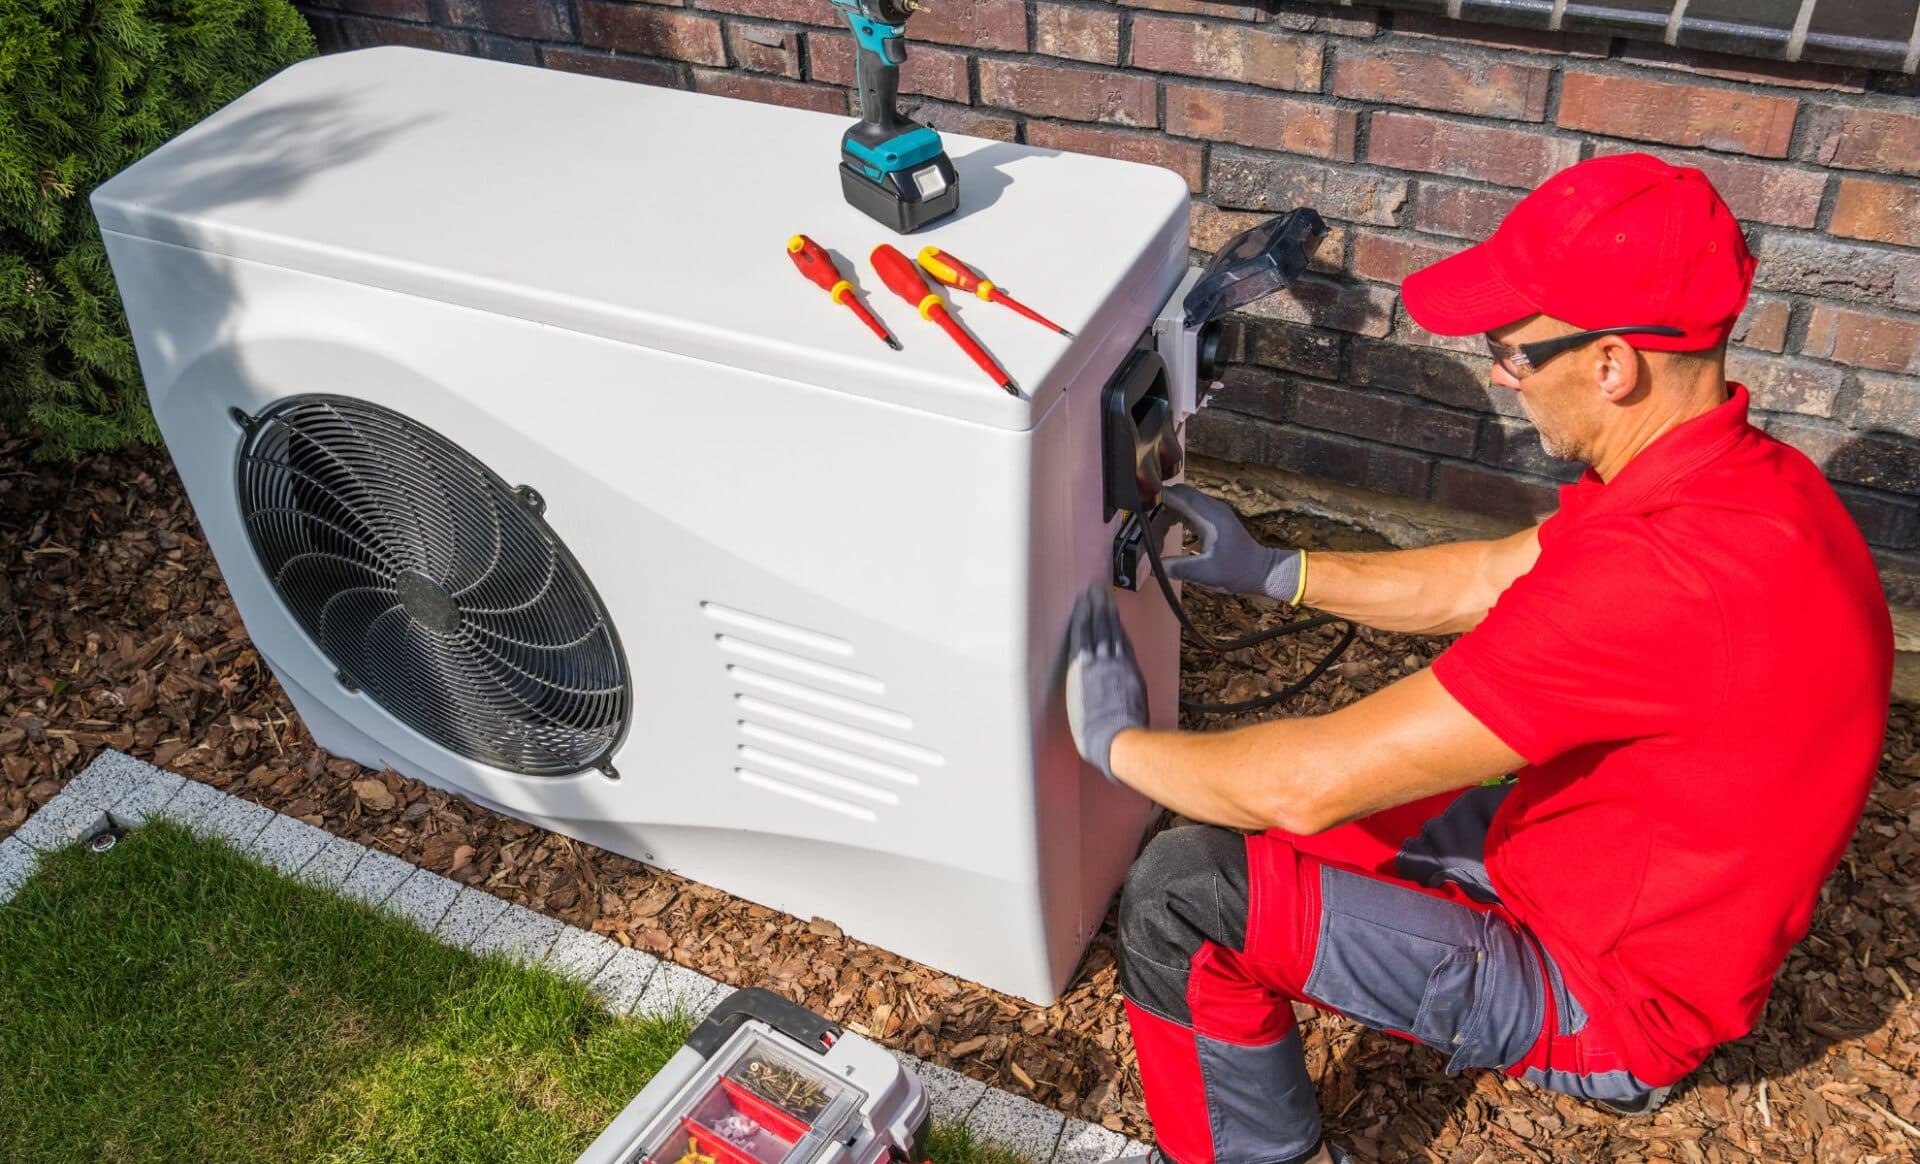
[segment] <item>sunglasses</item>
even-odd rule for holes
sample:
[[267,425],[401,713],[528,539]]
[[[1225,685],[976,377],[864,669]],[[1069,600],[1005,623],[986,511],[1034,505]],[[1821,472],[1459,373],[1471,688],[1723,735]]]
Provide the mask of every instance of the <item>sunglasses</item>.
[[1506,344],[1486,336],[1485,342],[1493,359],[1517,379],[1533,373],[1553,357],[1575,349],[1597,338],[1614,335],[1639,334],[1677,337],[1686,334],[1683,330],[1666,326],[1625,326],[1584,331],[1552,339],[1517,345]]

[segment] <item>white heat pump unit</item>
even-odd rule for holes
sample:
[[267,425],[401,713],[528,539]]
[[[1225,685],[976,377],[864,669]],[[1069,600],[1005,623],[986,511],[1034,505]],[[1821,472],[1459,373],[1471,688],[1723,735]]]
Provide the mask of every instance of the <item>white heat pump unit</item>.
[[[426,781],[529,821],[803,917],[1002,991],[1050,1002],[1100,922],[1154,809],[1077,759],[1061,696],[1064,626],[1077,593],[1131,568],[1140,533],[1123,500],[1129,467],[1157,480],[1179,470],[1178,422],[1193,408],[1197,329],[1179,310],[1189,274],[1186,184],[1163,169],[950,135],[961,209],[935,228],[901,240],[844,203],[836,167],[844,118],[410,49],[384,48],[321,57],[287,69],[102,186],[93,197],[158,422],[250,635],[323,749]],[[1071,340],[977,299],[953,307],[1021,386],[1012,398],[878,281],[866,255],[887,241],[944,247],[1078,333]],[[1177,626],[1152,584],[1119,596],[1160,726],[1176,719]],[[785,241],[799,231],[834,251],[905,349],[892,351],[791,267]]]

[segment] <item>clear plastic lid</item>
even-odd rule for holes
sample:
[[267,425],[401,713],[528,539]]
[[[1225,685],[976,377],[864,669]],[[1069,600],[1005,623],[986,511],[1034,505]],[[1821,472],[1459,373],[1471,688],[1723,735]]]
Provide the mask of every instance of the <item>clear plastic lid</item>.
[[730,1039],[711,1062],[711,1066],[672,1108],[658,1116],[642,1143],[645,1164],[800,1164],[833,1140],[850,1119],[857,1118],[866,1097],[862,1090],[832,1076],[762,1032],[747,1027]]
[[1182,302],[1187,326],[1205,324],[1255,300],[1287,287],[1306,271],[1313,252],[1327,233],[1325,223],[1315,210],[1302,206],[1248,229],[1220,249]]

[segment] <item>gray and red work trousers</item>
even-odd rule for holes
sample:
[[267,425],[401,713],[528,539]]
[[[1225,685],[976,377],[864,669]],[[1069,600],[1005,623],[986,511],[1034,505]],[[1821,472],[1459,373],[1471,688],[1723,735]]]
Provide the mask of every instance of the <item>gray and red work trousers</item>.
[[1605,1016],[1585,1014],[1542,945],[1502,910],[1483,863],[1486,829],[1510,786],[1499,785],[1429,798],[1309,838],[1274,832],[1250,836],[1208,825],[1173,828],[1153,839],[1128,874],[1119,915],[1120,975],[1148,1107],[1161,1152],[1177,1164],[1289,1164],[1311,1158],[1322,1141],[1321,1121],[1292,1007],[1296,999],[1448,1053],[1447,1071],[1496,1067],[1546,1087],[1634,1112],[1652,1110],[1667,1092],[1640,1082],[1620,1063]]

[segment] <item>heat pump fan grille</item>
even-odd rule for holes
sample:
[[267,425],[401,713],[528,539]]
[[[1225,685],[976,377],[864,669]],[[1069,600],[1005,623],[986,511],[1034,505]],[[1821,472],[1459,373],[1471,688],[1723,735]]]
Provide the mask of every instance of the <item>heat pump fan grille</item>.
[[539,515],[537,497],[514,489],[447,439],[391,410],[346,398],[301,395],[248,419],[238,467],[238,497],[255,552],[280,598],[344,678],[409,727],[464,757],[522,774],[554,777],[602,766],[624,731],[631,703],[628,676],[613,625],[580,567]]

